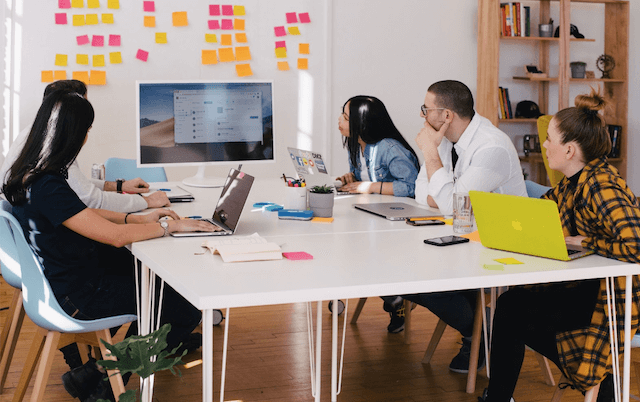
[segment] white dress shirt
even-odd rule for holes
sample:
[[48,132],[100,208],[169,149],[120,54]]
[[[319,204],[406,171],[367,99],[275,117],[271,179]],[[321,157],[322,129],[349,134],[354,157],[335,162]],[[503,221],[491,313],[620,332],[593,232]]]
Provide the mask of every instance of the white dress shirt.
[[445,137],[437,149],[443,166],[434,173],[429,181],[425,165],[422,165],[416,181],[415,196],[418,203],[427,205],[427,199],[429,195],[434,199],[442,213],[446,215],[452,215],[452,199],[455,192],[466,192],[474,190],[521,196],[527,196],[526,188],[518,155],[513,143],[507,135],[496,127],[487,119],[476,113],[454,147],[459,157],[454,171],[452,172],[452,159],[451,152],[453,144]]

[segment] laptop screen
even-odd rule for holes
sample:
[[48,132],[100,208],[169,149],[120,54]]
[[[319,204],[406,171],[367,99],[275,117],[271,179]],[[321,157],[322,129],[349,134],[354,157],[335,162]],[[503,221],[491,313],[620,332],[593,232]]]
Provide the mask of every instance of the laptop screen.
[[234,232],[237,225],[252,185],[254,177],[234,169],[231,169],[217,204],[213,217],[214,220],[223,224]]

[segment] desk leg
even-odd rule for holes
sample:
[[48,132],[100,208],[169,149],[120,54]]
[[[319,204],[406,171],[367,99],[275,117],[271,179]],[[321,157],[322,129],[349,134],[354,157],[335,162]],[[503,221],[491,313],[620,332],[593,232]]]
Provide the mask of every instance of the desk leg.
[[[334,308],[332,312],[332,347],[331,370],[331,402],[337,402],[337,379],[338,375],[337,370],[337,363],[338,341],[338,309]],[[333,300],[333,306],[338,306],[338,300]]]
[[[322,336],[322,301],[317,301],[317,318],[316,351],[316,368],[315,372],[316,378],[316,392],[315,401],[320,402],[321,388],[321,358]],[[337,306],[337,303],[333,305]]]
[[[144,264],[140,263],[140,280],[135,282],[139,284],[138,303],[139,301],[138,310],[139,317],[138,322],[139,335],[146,335],[150,333],[149,329],[151,324],[151,319],[152,313],[150,307],[150,269]],[[141,402],[151,402],[152,394],[151,390],[153,382],[152,376],[146,379],[140,379],[141,395]],[[135,267],[136,271],[137,274],[137,267]]]
[[630,368],[631,346],[631,337],[630,333],[631,329],[632,299],[631,300],[632,280],[632,276],[626,276],[625,297],[625,312],[624,343],[623,372],[623,389],[622,400],[625,402],[629,402],[630,394]]
[[203,379],[202,390],[203,394],[203,402],[213,402],[213,309],[208,309],[203,311],[203,320],[202,324],[203,336],[202,354],[203,368],[202,366]]

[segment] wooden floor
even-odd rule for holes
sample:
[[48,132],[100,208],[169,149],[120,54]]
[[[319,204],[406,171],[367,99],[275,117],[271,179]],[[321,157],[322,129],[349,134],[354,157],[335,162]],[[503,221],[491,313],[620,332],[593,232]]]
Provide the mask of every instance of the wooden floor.
[[[368,301],[356,326],[348,323],[343,385],[339,400],[352,402],[401,401],[462,401],[475,402],[488,381],[484,370],[478,378],[476,394],[465,394],[466,375],[451,373],[446,367],[459,348],[459,336],[451,329],[447,329],[430,365],[420,364],[426,345],[437,320],[430,312],[420,306],[414,310],[413,344],[408,345],[403,342],[403,334],[390,334],[385,330],[390,318],[382,309],[382,300],[375,298]],[[231,310],[229,350],[225,401],[312,401],[310,379],[306,311],[306,304],[294,304]],[[181,367],[182,377],[175,377],[168,372],[160,373],[156,378],[154,401],[202,401],[200,351],[185,356],[185,361],[194,364],[189,368]],[[517,402],[550,401],[554,389],[545,385],[534,357],[528,352],[514,398]],[[0,402],[11,400],[34,330],[34,325],[27,318],[4,392],[0,397]],[[73,401],[61,385],[61,376],[67,369],[60,352],[48,383],[45,401]],[[322,401],[330,401],[330,314],[325,314],[323,325],[323,340]],[[223,329],[228,322],[224,321],[222,325],[215,328],[215,388],[219,391]],[[0,307],[8,306],[11,289],[0,280]],[[580,393],[568,390],[562,402],[583,401]],[[349,310],[353,311],[358,300],[351,300]],[[133,378],[128,387],[137,387],[137,378]],[[4,321],[6,312],[0,312],[0,320]],[[632,394],[637,390],[632,380]],[[220,400],[217,391],[214,400]],[[556,378],[560,373],[554,368]]]

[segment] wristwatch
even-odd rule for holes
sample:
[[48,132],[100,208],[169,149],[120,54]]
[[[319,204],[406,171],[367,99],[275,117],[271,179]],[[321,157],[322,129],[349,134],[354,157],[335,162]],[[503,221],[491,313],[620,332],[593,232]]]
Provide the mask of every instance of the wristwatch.
[[122,187],[125,180],[123,179],[116,179],[116,186],[117,193],[122,193]]
[[164,232],[163,237],[164,237],[168,236],[169,232],[168,231],[168,222],[166,221],[162,221],[161,220],[160,225],[164,230]]

